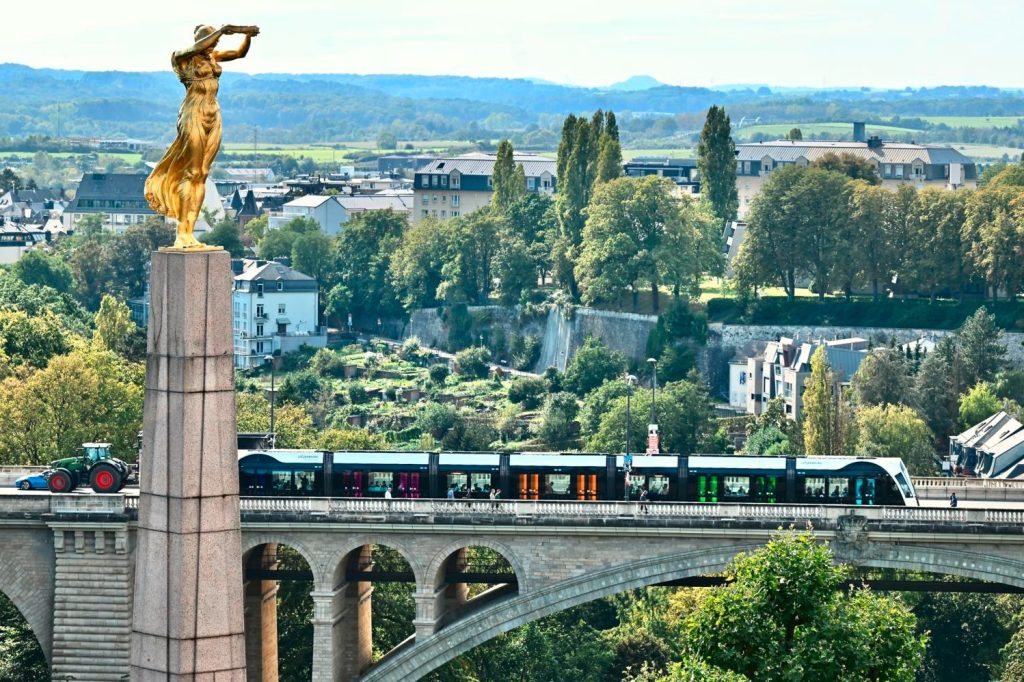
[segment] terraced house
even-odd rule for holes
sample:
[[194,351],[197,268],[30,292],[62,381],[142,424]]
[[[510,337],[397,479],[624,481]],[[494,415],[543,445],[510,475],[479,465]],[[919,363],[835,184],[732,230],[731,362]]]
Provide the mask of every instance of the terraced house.
[[[460,216],[489,204],[493,191],[492,173],[497,156],[478,152],[455,157],[435,158],[415,173],[413,222],[429,216],[441,219]],[[527,191],[551,194],[556,191],[556,160],[538,155],[514,154],[514,162],[524,168]]]

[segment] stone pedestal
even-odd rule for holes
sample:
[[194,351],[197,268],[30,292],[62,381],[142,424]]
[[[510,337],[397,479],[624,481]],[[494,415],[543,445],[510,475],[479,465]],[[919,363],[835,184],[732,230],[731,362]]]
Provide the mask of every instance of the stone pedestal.
[[190,253],[160,252],[153,254],[137,546],[131,658],[132,681],[245,681],[245,656],[233,365],[230,255],[223,251]]

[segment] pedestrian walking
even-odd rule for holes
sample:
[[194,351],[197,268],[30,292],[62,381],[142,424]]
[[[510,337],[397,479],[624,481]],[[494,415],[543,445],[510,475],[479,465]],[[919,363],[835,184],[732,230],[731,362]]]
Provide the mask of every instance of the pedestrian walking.
[[958,501],[957,497],[955,493],[952,493],[949,500],[949,506],[952,508],[956,508],[958,505]]
[[639,505],[640,509],[643,514],[649,514],[649,494],[646,486],[641,489],[639,497]]

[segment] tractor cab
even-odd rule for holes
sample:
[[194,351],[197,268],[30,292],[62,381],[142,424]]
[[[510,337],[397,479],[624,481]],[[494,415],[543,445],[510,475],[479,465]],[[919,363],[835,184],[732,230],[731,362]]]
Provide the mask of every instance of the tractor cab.
[[81,448],[84,458],[88,460],[91,465],[111,458],[111,443],[84,443]]

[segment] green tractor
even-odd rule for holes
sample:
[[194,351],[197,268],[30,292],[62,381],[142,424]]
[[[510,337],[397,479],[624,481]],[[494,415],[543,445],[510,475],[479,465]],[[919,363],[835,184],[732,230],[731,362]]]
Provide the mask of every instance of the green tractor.
[[96,493],[114,493],[120,491],[130,475],[131,469],[127,463],[111,456],[110,443],[84,443],[76,456],[53,461],[50,466],[52,472],[48,479],[49,491],[56,493],[69,493],[80,485],[89,484]]

